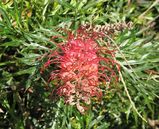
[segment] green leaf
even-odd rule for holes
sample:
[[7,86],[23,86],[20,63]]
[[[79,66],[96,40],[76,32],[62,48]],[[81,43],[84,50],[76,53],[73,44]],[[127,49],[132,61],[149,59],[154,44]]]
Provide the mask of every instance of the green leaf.
[[104,117],[105,116],[100,115],[102,116],[99,116],[95,119],[89,124],[89,129],[90,129],[95,125],[102,121]]
[[10,46],[15,47],[16,47],[22,44],[22,42],[17,40],[16,41],[6,42],[2,44],[0,44],[0,46],[10,47],[8,46],[12,47]]
[[14,76],[17,76],[27,74],[33,74],[35,72],[36,68],[37,67],[30,67],[30,68],[16,72],[15,74],[14,72]]
[[0,63],[0,66],[2,66],[10,64],[14,64],[16,62],[14,61],[8,61]]
[[8,15],[4,9],[0,7],[0,14],[2,14],[2,16],[3,16],[5,21],[6,21],[7,24],[6,24],[9,28],[13,25],[11,23]]

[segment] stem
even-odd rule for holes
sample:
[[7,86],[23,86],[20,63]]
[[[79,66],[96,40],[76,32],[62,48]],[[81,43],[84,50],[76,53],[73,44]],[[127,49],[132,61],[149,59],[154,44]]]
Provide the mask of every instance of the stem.
[[120,71],[119,70],[119,74],[122,84],[123,82],[124,89],[131,104],[133,108],[140,118],[147,123],[146,119],[144,118],[143,117],[138,111],[133,101],[132,100],[128,90],[125,82]]
[[[146,119],[144,118],[143,117],[138,111],[135,105],[135,104],[132,99],[127,88],[126,84],[120,71],[119,72],[119,76],[121,80],[122,84],[123,82],[124,89],[129,100],[133,108],[137,114],[141,119],[147,123]],[[105,36],[110,39],[112,43],[114,43],[118,50],[121,54],[123,57],[123,58],[126,62],[130,68],[134,73],[137,77],[138,77],[138,76],[128,62],[124,55],[120,50],[120,49],[114,40],[107,35]]]

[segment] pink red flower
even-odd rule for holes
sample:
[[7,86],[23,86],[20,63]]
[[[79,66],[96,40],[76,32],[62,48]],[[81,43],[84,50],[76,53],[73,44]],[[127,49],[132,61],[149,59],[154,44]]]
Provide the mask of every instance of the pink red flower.
[[113,60],[114,52],[105,46],[99,46],[97,42],[105,36],[94,32],[90,33],[86,32],[84,29],[80,28],[81,29],[78,29],[76,34],[69,33],[68,38],[65,44],[64,43],[58,44],[58,48],[47,55],[48,59],[48,60],[44,65],[42,69],[42,71],[52,65],[55,67],[51,72],[49,81],[51,81],[55,80],[59,83],[56,83],[56,94],[57,94],[64,97],[66,103],[72,105],[76,105],[78,110],[82,113],[84,112],[86,108],[87,107],[82,104],[87,105],[91,103],[91,98],[97,96],[95,97],[101,98],[102,96],[102,91],[99,87],[99,85],[103,82],[110,82],[113,78],[117,79],[116,71],[120,69],[117,63]]

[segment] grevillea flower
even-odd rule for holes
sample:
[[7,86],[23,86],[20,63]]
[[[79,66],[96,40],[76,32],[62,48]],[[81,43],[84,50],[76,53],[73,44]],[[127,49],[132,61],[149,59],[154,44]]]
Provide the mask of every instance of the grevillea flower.
[[44,65],[42,69],[42,71],[48,67],[48,66],[53,65],[54,67],[52,71],[51,72],[49,81],[54,81],[55,79],[57,83],[55,84],[57,88],[55,93],[59,95],[64,97],[66,103],[72,105],[76,105],[78,110],[83,114],[87,107],[83,105],[88,105],[91,103],[91,99],[92,97],[96,97],[101,98],[102,96],[102,91],[99,87],[99,85],[103,82],[110,82],[113,78],[117,79],[116,71],[120,69],[119,68],[118,64],[113,60],[114,55],[114,51],[107,48],[107,46],[102,46],[98,45],[97,40],[101,39],[105,36],[96,32],[89,33],[82,28],[80,28],[79,30],[78,28],[76,35],[72,33],[69,33],[67,38],[66,43],[57,44],[58,48],[47,55],[48,59],[48,60]]

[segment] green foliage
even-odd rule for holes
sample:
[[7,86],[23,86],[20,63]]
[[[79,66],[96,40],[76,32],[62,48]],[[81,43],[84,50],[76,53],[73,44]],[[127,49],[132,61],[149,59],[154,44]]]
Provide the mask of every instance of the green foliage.
[[[118,0],[114,1],[108,0],[1,0],[0,3],[0,128],[14,128],[18,129],[29,128],[74,129],[108,129],[119,128],[124,129],[128,128],[132,129],[141,128],[145,129],[149,127],[148,124],[143,120],[152,119],[159,119],[159,108],[158,104],[159,100],[159,57],[158,59],[159,49],[158,21],[159,5],[158,1],[149,1],[145,0],[137,1],[130,1]],[[56,30],[57,27],[66,27],[74,30],[78,28],[80,24],[87,22],[102,25],[108,23],[127,22],[132,21],[134,25],[132,30],[126,30],[113,37],[110,36],[112,43],[117,48],[116,56],[116,60],[120,63],[121,67],[120,82],[116,84],[112,84],[108,89],[106,85],[102,87],[104,94],[101,102],[95,100],[86,114],[83,115],[79,113],[75,107],[65,105],[62,98],[60,100],[51,94],[53,86],[47,82],[48,76],[42,76],[39,71],[43,63],[40,59],[42,58],[42,55],[51,50],[56,48],[56,45],[50,42],[50,37],[59,34]]]

